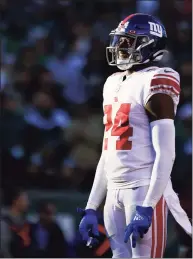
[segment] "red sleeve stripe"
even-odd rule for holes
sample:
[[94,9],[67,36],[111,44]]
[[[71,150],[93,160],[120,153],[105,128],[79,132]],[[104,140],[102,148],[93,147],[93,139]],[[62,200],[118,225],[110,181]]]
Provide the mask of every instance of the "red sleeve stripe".
[[169,87],[173,87],[177,92],[180,92],[180,88],[179,84],[174,81],[174,80],[163,78],[155,78],[157,79],[153,79],[151,82],[151,87],[161,85],[165,85]]
[[155,86],[151,87],[151,91],[153,89],[160,89],[160,86],[162,89],[171,90],[172,89],[176,94],[180,94],[179,93],[174,87],[162,85],[161,86],[159,85],[157,86]]
[[180,81],[175,77],[170,75],[164,74],[157,74],[153,76],[155,77],[153,78],[161,77],[168,78],[171,79],[169,78],[176,80],[180,85]]
[[153,92],[157,91],[159,94],[159,90],[166,90],[171,92],[177,96],[178,97],[179,96],[179,92],[177,93],[174,88],[165,87],[163,86],[155,86],[157,87],[152,87],[151,90],[151,92]]

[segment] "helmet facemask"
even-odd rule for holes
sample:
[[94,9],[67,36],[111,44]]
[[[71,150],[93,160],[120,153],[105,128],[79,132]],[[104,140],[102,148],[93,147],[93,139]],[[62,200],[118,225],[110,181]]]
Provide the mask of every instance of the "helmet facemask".
[[130,69],[133,65],[137,65],[141,64],[146,63],[143,59],[143,57],[141,53],[141,49],[146,46],[154,42],[152,41],[154,40],[150,40],[148,36],[139,36],[127,34],[127,35],[123,34],[119,34],[112,32],[110,35],[111,39],[110,40],[110,46],[106,48],[106,52],[107,60],[108,64],[112,66],[116,66],[121,70],[125,70]]

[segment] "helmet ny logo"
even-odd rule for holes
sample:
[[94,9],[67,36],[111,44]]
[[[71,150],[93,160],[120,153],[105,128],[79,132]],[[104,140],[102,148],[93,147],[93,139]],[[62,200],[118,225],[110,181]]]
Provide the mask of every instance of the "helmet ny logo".
[[162,37],[163,33],[161,25],[151,22],[148,22],[150,26],[150,34],[160,37]]

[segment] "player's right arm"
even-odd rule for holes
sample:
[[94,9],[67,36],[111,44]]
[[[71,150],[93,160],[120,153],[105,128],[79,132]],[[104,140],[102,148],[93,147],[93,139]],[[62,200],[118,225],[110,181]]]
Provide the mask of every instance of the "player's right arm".
[[[96,243],[97,239],[95,238],[99,235],[98,228],[98,222],[97,218],[96,211],[99,207],[104,199],[106,195],[107,189],[107,180],[105,171],[104,167],[105,163],[105,153],[106,152],[102,151],[100,159],[97,166],[94,180],[92,188],[89,197],[85,210],[82,210],[81,214],[83,216],[81,221],[79,225],[79,231],[82,237],[83,241],[87,243],[87,245],[92,246]],[[90,239],[90,234],[93,238]],[[104,142],[103,145],[104,147]]]
[[90,209],[97,210],[99,206],[100,206],[106,195],[107,189],[107,182],[106,175],[104,169],[104,158],[105,154],[102,152],[100,159],[98,163],[97,167],[93,184],[89,197],[86,207],[86,209]]
[[97,239],[96,239],[98,235],[99,236],[98,228],[98,224],[97,213],[96,212],[99,206],[100,206],[106,195],[107,189],[107,182],[106,175],[104,169],[105,158],[104,157],[104,153],[102,152],[100,159],[98,163],[92,188],[89,197],[85,210],[78,210],[80,211],[82,215],[82,219],[79,225],[79,231],[81,235],[84,242],[90,247],[91,247],[97,243],[98,243]]
[[[104,150],[105,142],[105,130],[104,132],[104,136],[103,140],[102,151],[100,159],[97,166],[94,180],[93,184],[89,197],[86,207],[86,209],[90,209],[97,210],[99,206],[100,206],[106,195],[107,189],[107,181],[106,174],[104,169],[105,159],[105,154]],[[103,99],[104,97],[104,93],[108,82],[110,77],[108,77],[104,85],[103,92]]]

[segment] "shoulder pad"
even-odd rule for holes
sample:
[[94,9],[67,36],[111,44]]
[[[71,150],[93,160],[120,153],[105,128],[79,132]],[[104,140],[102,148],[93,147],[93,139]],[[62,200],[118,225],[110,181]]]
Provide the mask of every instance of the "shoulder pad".
[[177,95],[179,95],[180,91],[180,77],[178,72],[170,68],[166,67],[164,68],[160,68],[154,71],[156,72],[152,74],[151,83],[150,87],[152,91],[161,90],[169,90],[176,94]]
[[178,81],[180,81],[180,77],[178,72],[171,68],[167,67],[162,67],[164,68],[158,68],[155,72],[154,76],[156,76],[161,75],[172,79],[172,78]]

